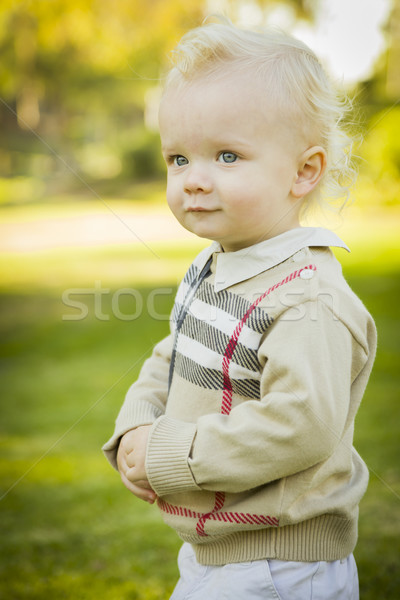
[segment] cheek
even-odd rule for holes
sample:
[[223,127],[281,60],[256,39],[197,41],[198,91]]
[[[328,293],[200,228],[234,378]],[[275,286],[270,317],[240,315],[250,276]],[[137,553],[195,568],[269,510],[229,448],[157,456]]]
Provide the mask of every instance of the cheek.
[[168,206],[170,210],[174,216],[179,222],[183,224],[185,217],[185,213],[183,205],[183,201],[179,186],[174,183],[169,182],[171,183],[167,183],[166,194],[166,198]]
[[172,181],[168,180],[167,183],[166,191],[166,195],[167,203],[171,210],[173,210],[178,207],[178,199],[177,188]]
[[238,169],[237,173],[224,183],[223,189],[226,200],[236,209],[240,211],[244,209],[243,204],[253,203],[255,199],[263,195],[269,183],[269,177],[263,172],[260,173],[260,169],[251,167],[246,165],[246,168]]
[[258,190],[252,186],[238,187],[233,188],[231,192],[227,194],[225,205],[226,211],[227,212],[239,219],[243,218],[247,220],[258,211],[258,209],[260,202]]
[[249,186],[246,188],[242,189],[242,193],[238,190],[230,196],[229,206],[226,211],[230,219],[241,227],[252,228],[256,228],[265,222],[266,217],[269,211],[268,206],[268,199],[265,193],[260,192],[258,188],[254,186]]

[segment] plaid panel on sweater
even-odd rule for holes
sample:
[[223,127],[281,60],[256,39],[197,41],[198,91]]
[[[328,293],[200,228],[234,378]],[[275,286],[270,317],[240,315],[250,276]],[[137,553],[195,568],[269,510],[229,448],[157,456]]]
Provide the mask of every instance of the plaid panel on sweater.
[[174,370],[179,376],[194,384],[208,389],[223,390],[225,382],[222,363],[233,334],[238,324],[248,314],[246,321],[241,330],[240,336],[232,355],[230,366],[230,384],[234,393],[246,398],[260,398],[260,367],[257,354],[262,335],[273,321],[261,307],[253,307],[251,302],[239,295],[225,290],[215,293],[213,285],[204,279],[193,295],[193,291],[198,274],[197,269],[192,267],[185,277],[178,292],[173,314],[175,328],[180,320],[175,346],[176,352]]

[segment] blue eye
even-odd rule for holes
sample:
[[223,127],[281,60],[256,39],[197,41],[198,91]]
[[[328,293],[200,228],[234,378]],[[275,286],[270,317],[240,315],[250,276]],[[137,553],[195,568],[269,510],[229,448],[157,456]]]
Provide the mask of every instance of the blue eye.
[[182,155],[178,155],[173,158],[173,161],[175,165],[180,167],[185,165],[188,164],[188,160],[183,156]]
[[219,155],[218,160],[221,162],[228,163],[233,163],[236,161],[238,157],[235,153],[231,152],[223,152]]

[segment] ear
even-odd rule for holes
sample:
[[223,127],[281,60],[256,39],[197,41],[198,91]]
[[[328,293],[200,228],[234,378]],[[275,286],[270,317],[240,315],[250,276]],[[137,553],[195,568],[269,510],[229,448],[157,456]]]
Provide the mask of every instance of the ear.
[[321,179],[326,169],[327,159],[326,152],[321,146],[313,146],[304,152],[300,158],[299,163],[299,168],[292,186],[291,191],[292,195],[296,198],[302,198],[312,191]]

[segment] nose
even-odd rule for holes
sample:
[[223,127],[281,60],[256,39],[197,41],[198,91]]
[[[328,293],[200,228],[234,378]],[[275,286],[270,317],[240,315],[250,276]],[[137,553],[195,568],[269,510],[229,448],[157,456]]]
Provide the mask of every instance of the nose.
[[211,177],[207,170],[205,166],[195,165],[191,165],[187,170],[185,179],[184,184],[184,190],[187,194],[208,193],[212,192],[212,184]]

